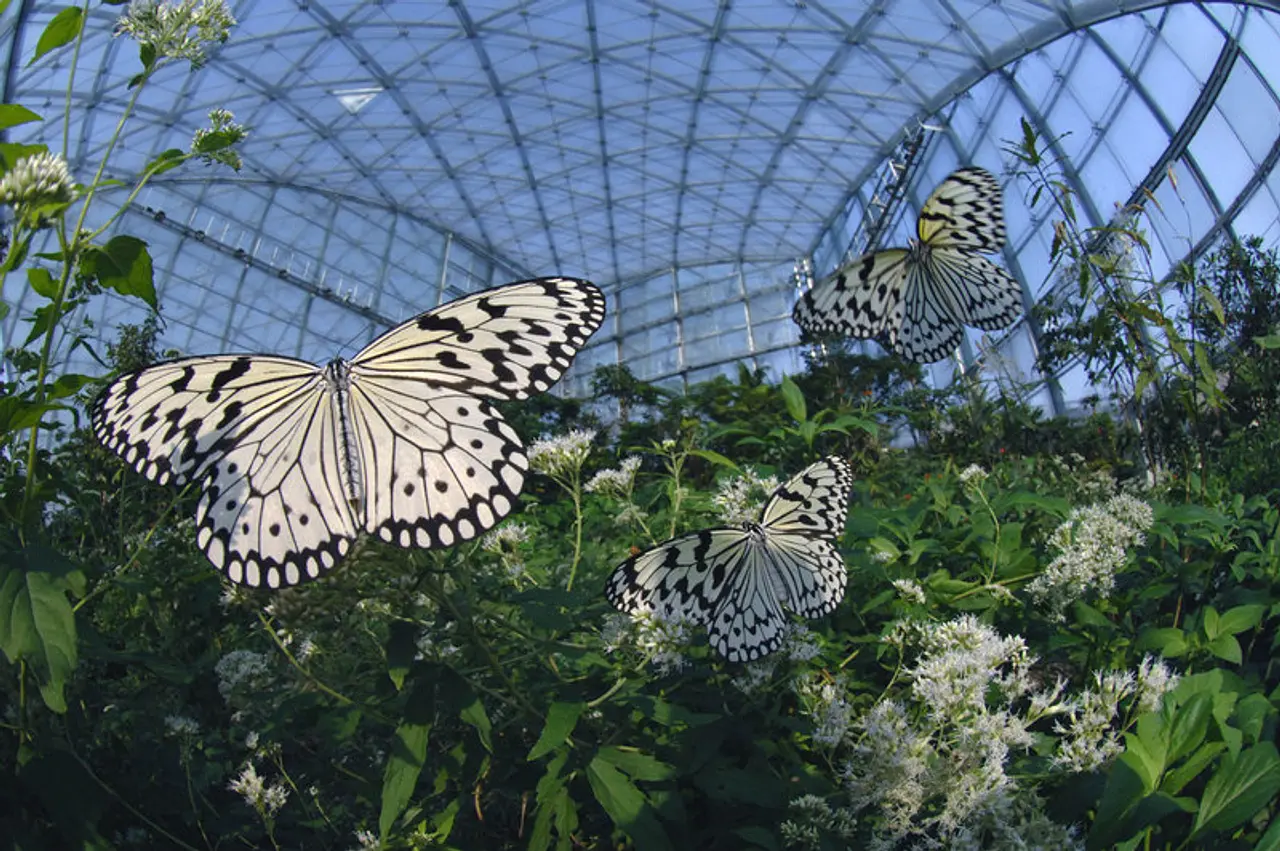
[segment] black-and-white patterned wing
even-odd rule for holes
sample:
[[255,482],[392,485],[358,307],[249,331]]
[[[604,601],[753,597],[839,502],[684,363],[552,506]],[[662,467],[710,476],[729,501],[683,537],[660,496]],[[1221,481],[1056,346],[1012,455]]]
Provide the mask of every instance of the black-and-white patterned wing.
[[912,264],[908,274],[902,306],[902,317],[888,337],[890,346],[894,352],[904,359],[919,363],[933,363],[955,353],[963,337],[962,328],[925,264]]
[[767,548],[785,607],[806,618],[817,618],[832,612],[843,598],[847,581],[846,564],[834,544],[844,533],[853,481],[853,471],[845,460],[832,456],[810,465],[778,489],[764,508],[762,525],[767,535]]
[[161,484],[199,482],[203,490],[197,512],[197,541],[212,563],[235,582],[257,587],[280,587],[318,576],[347,554],[357,529],[336,447],[331,401],[320,372],[314,365],[289,359],[253,356],[191,357],[150,367],[120,377],[107,388],[93,408],[92,425],[98,439],[142,474]]
[[427,312],[395,328],[356,355],[351,364],[351,411],[361,453],[360,462],[365,488],[365,531],[402,546],[446,546],[470,539],[495,525],[516,506],[528,464],[520,439],[488,400],[520,399],[549,388],[568,369],[578,351],[604,319],[604,298],[597,288],[587,281],[556,277],[519,282],[478,293]]
[[731,663],[753,661],[779,649],[790,628],[790,622],[782,608],[785,595],[779,592],[786,582],[779,573],[779,566],[789,572],[789,567],[778,563],[777,552],[771,545],[746,547],[729,576],[725,589],[708,625],[709,644]]
[[926,278],[930,281],[951,312],[961,323],[990,331],[1002,329],[1012,324],[1023,312],[1022,290],[1019,284],[1009,273],[986,258],[974,252],[961,249],[938,248],[929,251],[923,264]]
[[576,353],[602,323],[606,305],[601,291],[588,281],[563,277],[549,277],[515,283],[477,293],[426,312],[406,322],[374,341],[352,359],[352,376],[357,382],[375,376],[468,393],[493,400],[522,399],[551,387],[570,366]]
[[866,254],[818,283],[799,298],[793,310],[793,319],[803,329],[816,335],[837,335],[858,338],[872,338],[890,329],[892,318],[900,303],[908,264],[908,252],[900,248]]
[[727,584],[739,568],[747,548],[748,534],[742,529],[716,528],[674,538],[625,561],[614,570],[606,585],[606,596],[616,609],[629,614],[650,614],[666,620],[686,620],[707,626],[720,603]]
[[925,202],[918,218],[917,229],[920,240],[931,247],[961,248],[987,254],[1000,250],[1005,241],[1005,228],[1000,187],[995,177],[980,167],[970,166],[956,170],[939,185]]
[[769,532],[789,532],[835,538],[842,534],[845,526],[853,480],[851,466],[841,458],[830,456],[807,467],[778,488],[767,502],[762,514],[761,525]]

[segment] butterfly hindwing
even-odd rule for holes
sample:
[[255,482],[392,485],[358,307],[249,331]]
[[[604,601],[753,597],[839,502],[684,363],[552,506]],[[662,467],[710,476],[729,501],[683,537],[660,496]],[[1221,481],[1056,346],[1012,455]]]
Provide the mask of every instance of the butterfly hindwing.
[[789,629],[789,621],[783,610],[779,579],[775,574],[777,567],[770,547],[744,547],[720,601],[707,623],[709,642],[714,649],[731,662],[752,661],[777,650],[781,645]]
[[968,250],[936,248],[930,251],[924,262],[928,279],[934,282],[936,289],[946,301],[951,314],[964,324],[987,330],[1003,329],[1013,323],[1023,311],[1021,286],[1009,273],[986,258]]
[[365,374],[396,376],[493,399],[522,399],[551,387],[569,367],[577,351],[602,323],[605,309],[604,297],[592,283],[573,278],[553,277],[521,282],[481,292],[430,310],[388,332],[356,355],[351,362]]
[[902,279],[906,272],[907,250],[891,249],[865,255],[817,284],[798,300],[793,310],[794,321],[807,332],[822,335],[832,334],[861,338],[871,338],[885,331],[902,297]]
[[439,389],[385,375],[360,376],[357,371],[353,386],[351,409],[361,451],[360,465],[365,487],[365,531],[402,546],[432,547],[447,546],[468,540],[495,525],[517,505],[528,463],[519,437],[490,403],[465,393]]

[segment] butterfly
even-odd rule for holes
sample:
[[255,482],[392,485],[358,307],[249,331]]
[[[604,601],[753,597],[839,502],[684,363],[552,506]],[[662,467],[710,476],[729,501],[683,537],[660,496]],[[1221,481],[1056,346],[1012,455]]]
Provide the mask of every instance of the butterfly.
[[675,538],[624,561],[612,573],[605,588],[607,598],[618,610],[632,615],[647,614],[666,620],[688,620],[707,627],[711,645],[729,661],[751,661],[779,649],[790,626],[783,607],[809,619],[832,612],[844,596],[847,570],[834,542],[844,530],[852,482],[852,469],[840,458],[829,457],[806,468],[774,492],[764,508],[760,522],[705,530]]
[[981,255],[999,252],[1006,239],[999,184],[987,170],[968,166],[951,173],[926,200],[917,222],[918,240],[912,240],[907,249],[897,248],[869,253],[839,269],[800,297],[793,310],[793,321],[812,334],[870,338],[884,335],[891,350],[905,359],[922,363],[934,363],[955,351],[961,341],[963,324],[990,331],[1006,327],[1015,321],[1023,309],[1021,286],[1011,275]]
[[140,473],[159,484],[199,482],[201,493],[196,513],[197,542],[211,562],[236,583],[274,589],[317,578],[348,554],[360,530],[401,546],[442,547],[470,539],[493,526],[514,508],[529,464],[520,439],[492,403],[524,398],[552,387],[603,320],[606,302],[590,281],[550,276],[482,291],[422,313],[382,335],[348,361],[338,357],[323,367],[290,358],[256,355],[192,357],[152,366],[119,377],[97,398],[90,417],[96,437]]

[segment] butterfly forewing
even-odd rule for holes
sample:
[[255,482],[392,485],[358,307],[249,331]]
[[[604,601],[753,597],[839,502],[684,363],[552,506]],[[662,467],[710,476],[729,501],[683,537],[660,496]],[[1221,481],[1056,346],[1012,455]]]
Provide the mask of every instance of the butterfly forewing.
[[1005,228],[1000,187],[994,176],[984,169],[971,166],[959,169],[947,177],[933,192],[922,207],[917,224],[918,235],[921,241],[933,246],[969,249],[984,253],[997,252],[1005,243]]
[[551,387],[569,367],[576,353],[602,322],[605,306],[603,295],[591,283],[577,279],[551,277],[522,282],[472,295],[427,312],[388,332],[354,357],[351,364],[362,374],[393,375],[494,399],[522,399]]
[[762,513],[761,524],[770,532],[795,532],[803,534],[837,537],[843,532],[853,478],[852,470],[845,460],[833,456],[811,465],[777,489],[767,503]]

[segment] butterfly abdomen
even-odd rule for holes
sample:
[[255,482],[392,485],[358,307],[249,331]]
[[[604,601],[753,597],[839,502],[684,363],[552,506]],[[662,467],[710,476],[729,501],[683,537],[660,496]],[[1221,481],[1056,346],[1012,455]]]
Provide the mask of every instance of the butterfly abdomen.
[[348,502],[357,515],[362,514],[364,486],[360,462],[360,449],[351,420],[350,391],[350,365],[342,358],[335,358],[326,367],[323,373],[323,379],[328,386],[337,434],[335,436],[342,487]]

